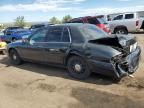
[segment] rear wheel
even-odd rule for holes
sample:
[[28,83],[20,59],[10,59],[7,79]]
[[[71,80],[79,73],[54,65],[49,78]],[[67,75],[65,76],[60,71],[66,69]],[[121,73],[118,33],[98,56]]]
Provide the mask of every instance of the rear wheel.
[[12,64],[16,65],[20,65],[22,62],[22,61],[19,55],[16,50],[12,49],[9,54],[10,60]]
[[115,34],[128,34],[128,31],[124,28],[118,28],[115,30]]
[[85,79],[89,77],[91,73],[86,62],[80,57],[76,56],[73,56],[69,58],[68,61],[67,65],[69,73],[71,76],[77,79],[81,79],[79,80]]

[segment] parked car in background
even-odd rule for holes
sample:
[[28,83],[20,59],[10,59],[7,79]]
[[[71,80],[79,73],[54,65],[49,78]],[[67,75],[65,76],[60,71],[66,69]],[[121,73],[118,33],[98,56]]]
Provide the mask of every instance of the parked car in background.
[[101,29],[108,33],[111,33],[109,25],[105,19],[101,17],[91,16],[85,16],[87,17],[83,17],[75,18],[66,23],[87,23],[92,24],[97,26]]
[[24,29],[21,27],[16,26],[14,27],[10,27],[6,28],[3,32],[6,36],[8,32],[9,34],[9,31],[13,30]]
[[30,27],[31,32],[32,31],[35,31],[41,28],[46,27],[53,24],[48,23],[42,23],[40,24],[35,24]]
[[126,75],[134,73],[138,67],[141,50],[139,46],[137,46],[137,42],[135,38],[136,37],[131,36],[115,35],[111,36],[107,33],[95,26],[91,24],[61,24],[59,25],[55,25],[40,29],[30,36],[29,37],[26,41],[19,41],[12,43],[8,44],[8,54],[12,63],[15,65],[18,65],[22,63],[22,61],[33,61],[46,64],[58,66],[63,66],[67,67],[68,70],[70,75],[75,78],[80,79],[84,79],[88,77],[93,72],[99,73],[101,74],[110,76],[115,79],[120,79]]
[[106,19],[107,19],[110,25],[110,26],[112,33],[119,34],[128,34],[130,32],[138,32],[142,30],[144,30],[144,11],[140,11],[136,12],[132,12],[120,13],[110,14],[102,17]]
[[14,41],[22,39],[22,37],[26,35],[30,35],[31,33],[31,31],[26,29],[19,29],[15,30],[10,30],[5,34],[7,35],[1,36],[2,40],[8,43],[10,42],[14,42]]

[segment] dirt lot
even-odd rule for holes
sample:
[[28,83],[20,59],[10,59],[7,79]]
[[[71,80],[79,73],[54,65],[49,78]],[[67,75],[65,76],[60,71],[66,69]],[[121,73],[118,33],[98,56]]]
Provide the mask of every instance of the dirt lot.
[[[10,64],[6,56],[0,55],[0,108],[144,108],[144,56],[142,56],[140,66],[138,70],[134,75],[136,77],[132,78],[128,77],[123,79],[120,83],[116,84],[114,83],[108,78],[94,74],[88,79],[84,81],[78,81],[68,76],[67,70],[63,69],[45,66],[37,64],[27,63],[20,66],[15,67]],[[137,36],[139,42],[144,52],[144,34],[133,34]]]

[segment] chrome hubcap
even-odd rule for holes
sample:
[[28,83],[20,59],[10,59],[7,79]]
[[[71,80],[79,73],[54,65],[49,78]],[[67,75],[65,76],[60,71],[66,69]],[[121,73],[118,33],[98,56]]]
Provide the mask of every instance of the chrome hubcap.
[[17,57],[14,53],[13,58],[15,61],[17,58]]
[[119,32],[118,30],[116,34],[124,34],[124,31],[123,30],[119,30]]
[[82,68],[80,64],[76,64],[74,67],[77,72],[81,72],[81,71]]

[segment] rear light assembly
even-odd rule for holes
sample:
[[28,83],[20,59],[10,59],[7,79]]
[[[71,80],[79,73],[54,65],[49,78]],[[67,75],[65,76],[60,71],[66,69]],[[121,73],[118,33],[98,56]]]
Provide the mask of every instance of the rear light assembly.
[[97,26],[106,32],[106,33],[111,34],[111,31],[108,25],[102,24],[98,24]]
[[104,31],[110,34],[111,34],[111,31],[109,26],[104,24],[103,29]]

